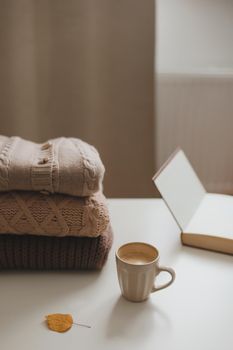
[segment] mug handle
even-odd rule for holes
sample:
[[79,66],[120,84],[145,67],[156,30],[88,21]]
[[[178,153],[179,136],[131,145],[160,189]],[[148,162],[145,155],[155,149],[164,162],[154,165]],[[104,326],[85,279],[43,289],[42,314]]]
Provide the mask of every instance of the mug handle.
[[154,285],[152,289],[151,293],[153,293],[159,290],[166,288],[171,285],[174,281],[176,276],[175,272],[172,268],[168,267],[159,266],[158,269],[159,269],[159,273],[158,274],[163,271],[164,271],[168,272],[171,276],[171,279],[166,283],[162,285],[157,287]]

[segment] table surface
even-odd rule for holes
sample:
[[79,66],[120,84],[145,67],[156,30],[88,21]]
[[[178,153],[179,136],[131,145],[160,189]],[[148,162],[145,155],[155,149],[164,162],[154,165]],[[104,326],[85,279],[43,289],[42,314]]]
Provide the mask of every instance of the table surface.
[[[101,272],[0,272],[0,350],[12,350],[17,349],[32,350],[51,349],[61,350],[93,349],[100,350],[139,349],[194,350],[231,350],[233,341],[233,257],[225,255],[182,246],[178,227],[161,199],[112,199],[108,201],[115,236],[114,244],[105,267]],[[120,294],[115,266],[115,250],[122,244],[129,241],[142,241],[151,243],[159,248],[161,264],[174,267],[177,277],[172,286],[151,295],[147,301],[142,303],[132,303],[123,299]],[[50,313],[71,313],[76,321],[92,325],[91,330],[74,325],[70,331],[61,334],[49,331],[44,323],[44,316]]]

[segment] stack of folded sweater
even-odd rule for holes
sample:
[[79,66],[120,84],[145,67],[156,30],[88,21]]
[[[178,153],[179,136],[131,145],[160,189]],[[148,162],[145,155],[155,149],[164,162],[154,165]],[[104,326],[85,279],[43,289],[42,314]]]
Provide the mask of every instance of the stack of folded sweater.
[[102,183],[104,172],[104,168],[98,153],[94,147],[78,139],[72,138],[57,138],[41,144],[37,144],[18,137],[10,137],[0,136],[0,269],[18,268],[33,269],[100,269],[106,261],[112,242],[112,232],[105,198],[102,192]]

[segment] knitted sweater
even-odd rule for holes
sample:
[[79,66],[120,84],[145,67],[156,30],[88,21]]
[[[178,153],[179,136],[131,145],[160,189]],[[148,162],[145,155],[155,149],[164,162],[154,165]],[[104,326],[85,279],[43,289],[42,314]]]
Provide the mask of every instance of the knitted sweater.
[[98,153],[94,147],[76,138],[59,138],[50,140],[42,144],[37,144],[23,139],[19,137],[10,137],[0,136],[0,191],[22,190],[31,191],[43,191],[51,193],[62,193],[77,196],[88,196],[96,192],[101,188],[104,172],[104,167]]
[[110,225],[100,236],[95,238],[83,237],[51,237],[28,235],[0,234],[0,270],[5,269],[38,269],[42,270],[61,269],[70,269],[74,270],[81,269],[101,269],[105,263],[112,244],[113,236]]
[[104,194],[98,193],[89,197],[77,197],[60,194],[47,195],[35,192],[25,191],[12,191],[10,192],[4,192],[0,193],[0,234],[5,234],[9,233],[21,235],[26,234],[53,236],[85,236],[96,237],[103,233],[109,224],[109,215]]

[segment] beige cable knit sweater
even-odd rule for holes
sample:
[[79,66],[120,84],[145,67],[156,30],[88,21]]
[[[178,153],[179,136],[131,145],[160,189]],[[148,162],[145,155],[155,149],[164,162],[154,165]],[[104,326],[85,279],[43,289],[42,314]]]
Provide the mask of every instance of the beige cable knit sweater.
[[96,237],[100,235],[105,231],[109,224],[109,215],[104,195],[100,192],[89,197],[77,197],[61,194],[47,195],[35,192],[25,191],[0,192],[0,235],[9,233],[18,235],[27,234],[43,236],[63,236]]
[[43,191],[49,193],[61,193],[76,196],[88,196],[98,191],[101,187],[102,182],[105,170],[98,153],[94,147],[76,138],[60,138],[49,140],[43,144],[39,144],[25,140],[19,137],[12,137],[0,136],[0,191],[22,190],[29,191]]

